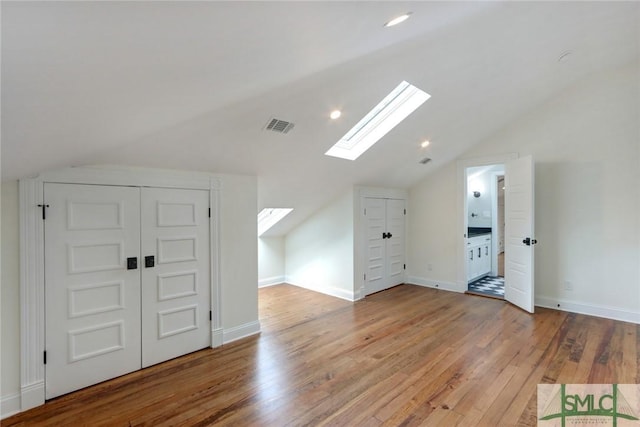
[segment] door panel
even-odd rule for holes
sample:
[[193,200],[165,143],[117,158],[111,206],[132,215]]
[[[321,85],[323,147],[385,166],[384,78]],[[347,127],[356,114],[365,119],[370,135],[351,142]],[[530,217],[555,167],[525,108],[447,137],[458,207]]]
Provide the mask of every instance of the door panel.
[[152,188],[142,188],[142,258],[154,256],[154,266],[143,267],[142,280],[142,366],[145,367],[210,346],[210,323],[209,319],[210,301],[209,240],[209,192],[201,190],[183,190]]
[[139,220],[139,188],[86,185],[44,184],[45,201],[49,206],[45,223],[45,290],[46,306],[45,347],[48,355],[45,370],[47,399],[140,369],[140,270],[127,270],[126,258],[139,256],[140,249]]
[[534,313],[534,245],[527,245],[522,241],[527,238],[534,239],[534,171],[533,160],[531,155],[507,162],[506,167],[505,182],[506,186],[505,207],[505,299],[517,306],[529,312]]

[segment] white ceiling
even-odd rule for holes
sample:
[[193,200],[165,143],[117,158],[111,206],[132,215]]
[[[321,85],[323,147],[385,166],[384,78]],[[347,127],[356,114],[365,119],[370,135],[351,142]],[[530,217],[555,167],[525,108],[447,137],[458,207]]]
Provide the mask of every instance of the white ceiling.
[[[356,184],[406,188],[582,77],[637,60],[640,50],[640,3],[636,2],[197,2],[2,2],[2,178],[11,180],[54,168],[91,164],[115,164],[258,175],[259,207],[292,207],[296,210],[269,233],[281,235]],[[426,103],[355,162],[324,156],[324,152],[403,79],[433,95]],[[262,130],[271,116],[296,123],[286,136]],[[405,11],[414,12],[408,21],[391,29],[383,27],[384,22]],[[344,111],[341,118],[332,122],[327,114],[336,107]],[[433,144],[424,150],[418,144],[427,137]],[[567,61],[558,62],[561,53],[572,51]],[[426,156],[434,160],[427,165],[417,163]]]

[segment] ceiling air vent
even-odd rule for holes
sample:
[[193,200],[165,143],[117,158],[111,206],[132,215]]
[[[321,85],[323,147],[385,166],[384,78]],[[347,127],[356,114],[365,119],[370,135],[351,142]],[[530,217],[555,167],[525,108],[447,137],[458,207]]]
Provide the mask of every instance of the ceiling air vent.
[[425,164],[429,163],[432,159],[427,157],[428,158],[424,158],[418,162],[421,164]]
[[289,132],[294,126],[294,124],[290,122],[274,118],[272,118],[268,123],[264,129],[285,134]]

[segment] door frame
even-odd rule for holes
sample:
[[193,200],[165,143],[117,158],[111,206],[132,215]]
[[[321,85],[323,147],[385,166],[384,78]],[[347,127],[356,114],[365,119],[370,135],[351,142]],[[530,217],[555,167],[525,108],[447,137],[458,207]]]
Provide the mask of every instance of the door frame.
[[498,248],[499,244],[498,233],[498,210],[499,178],[505,176],[505,171],[501,172],[491,172],[492,210],[492,248],[491,271],[491,276],[498,276]]
[[43,173],[31,178],[19,180],[20,256],[20,295],[21,317],[20,321],[21,387],[21,407],[23,411],[43,404],[45,400],[45,372],[43,356],[45,349],[44,229],[43,212],[41,206],[46,203],[44,199],[44,183],[60,183],[191,189],[208,190],[210,194],[209,200],[211,212],[210,223],[210,276],[212,321],[211,326],[211,347],[222,346],[223,339],[221,303],[220,253],[219,255],[220,231],[219,227],[221,180],[213,174],[170,170],[107,166],[69,168]]
[[457,203],[458,219],[456,223],[457,242],[456,247],[456,287],[459,292],[466,292],[468,289],[466,251],[468,220],[467,215],[467,184],[466,171],[468,167],[486,166],[496,164],[505,164],[510,160],[516,159],[520,156],[516,153],[509,153],[501,155],[496,155],[463,159],[457,160]]

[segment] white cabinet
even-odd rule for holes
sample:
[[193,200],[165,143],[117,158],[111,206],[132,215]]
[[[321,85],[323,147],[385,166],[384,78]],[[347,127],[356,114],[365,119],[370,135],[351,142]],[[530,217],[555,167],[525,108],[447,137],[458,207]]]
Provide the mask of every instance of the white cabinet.
[[492,253],[491,248],[491,235],[489,234],[468,238],[467,243],[467,261],[468,265],[467,274],[468,281],[472,281],[478,278],[489,274],[491,270],[491,257]]

